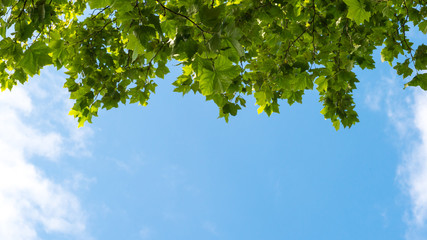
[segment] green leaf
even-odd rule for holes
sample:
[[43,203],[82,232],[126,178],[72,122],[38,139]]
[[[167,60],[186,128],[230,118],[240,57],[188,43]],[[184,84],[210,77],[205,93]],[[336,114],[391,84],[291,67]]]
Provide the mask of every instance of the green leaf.
[[6,23],[1,17],[0,19],[0,35],[3,39],[6,38]]
[[415,64],[414,65],[417,70],[427,70],[427,46],[423,44],[421,44],[417,49],[414,56],[415,60]]
[[152,40],[154,37],[155,39],[156,31],[153,27],[149,26],[139,26],[133,31],[134,35],[138,38],[142,46],[146,47],[147,48],[149,44],[150,40]]
[[232,114],[230,115],[235,116],[237,115],[237,111],[241,109],[242,108],[238,105],[233,103],[226,103],[222,108],[223,114]]
[[160,38],[160,41],[162,41],[163,37],[163,32],[160,24],[160,20],[159,17],[152,14],[151,14],[148,16],[149,22],[151,25],[152,23],[154,27],[158,33]]
[[402,63],[396,63],[396,66],[393,68],[397,70],[397,74],[403,76],[403,78],[405,78],[409,76],[413,73],[413,70],[409,67],[410,61],[411,60],[407,59]]
[[256,100],[256,104],[260,106],[262,106],[266,105],[267,101],[266,93],[262,91],[258,91],[254,93],[254,96]]
[[51,51],[49,47],[43,42],[39,41],[33,43],[24,53],[23,57],[19,64],[25,72],[31,76],[32,76],[38,73],[40,69],[47,65],[52,64],[52,58],[48,55]]
[[28,23],[26,20],[22,20],[18,22],[15,25],[16,33],[15,31],[16,38],[20,41],[25,41],[32,37],[35,29],[33,25]]
[[242,36],[242,34],[240,28],[236,27],[233,21],[231,24],[227,25],[224,29],[226,33],[226,38],[237,52],[239,56],[240,57],[244,56],[245,52],[242,46],[239,41]]
[[224,8],[223,9],[223,5],[218,7],[213,8],[207,5],[205,5],[200,8],[199,18],[200,17],[201,22],[205,25],[212,27],[213,27],[221,22],[218,21],[220,15],[222,12]]
[[[102,0],[103,3],[98,5],[102,5],[105,4],[104,8],[105,7],[108,5],[111,5],[111,7],[118,10],[119,11],[123,12],[123,13],[131,11],[135,8],[134,7],[132,4],[132,1],[126,0]],[[99,3],[95,3],[96,6]],[[98,1],[100,0],[96,0],[94,1]],[[91,0],[93,1],[95,0]]]
[[425,21],[420,22],[418,26],[420,31],[424,33],[425,34],[427,34],[427,20],[423,20]]
[[318,77],[315,81],[315,82],[317,85],[317,89],[319,92],[323,92],[327,90],[328,84],[328,82],[325,76],[322,76]]
[[14,74],[13,72],[12,78],[18,80],[21,84],[25,83],[28,79],[28,76],[27,75],[22,68],[17,68],[16,70],[15,68]]
[[371,15],[371,13],[364,10],[363,5],[357,0],[344,0],[348,7],[348,11],[347,16],[348,18],[353,20],[357,23],[360,24],[364,22],[365,20],[368,21]]
[[216,52],[220,49],[221,45],[221,39],[219,34],[214,34],[212,38],[210,39],[208,43],[209,47],[212,52]]
[[394,9],[388,6],[387,6],[383,8],[382,12],[384,16],[390,18],[394,17],[395,12],[392,10]]
[[135,60],[138,56],[139,55],[143,55],[145,51],[144,52],[144,48],[141,44],[139,40],[134,34],[129,34],[128,37],[128,41],[127,46],[126,44],[127,49],[134,51],[133,52],[132,60],[135,61]]
[[229,38],[226,40],[228,40],[237,52],[239,56],[240,57],[244,56],[245,53],[243,48],[239,42],[239,41],[233,38]]
[[108,7],[106,6],[112,5],[110,4],[114,1],[112,0],[88,0],[89,7],[92,9],[103,8]]
[[157,77],[161,78],[165,78],[164,77],[168,72],[169,74],[169,69],[170,68],[166,67],[165,63],[161,62],[160,63],[159,61],[158,66],[156,70],[156,73],[155,73]]
[[7,56],[11,56],[12,54],[13,47],[14,43],[11,38],[7,37],[9,38],[5,38],[0,41],[0,56],[4,57],[3,58]]
[[338,131],[340,127],[340,121],[339,120],[335,120],[334,122],[333,120],[333,125],[336,131]]
[[423,90],[427,90],[427,73],[422,73],[424,74],[417,74],[411,81],[406,84],[405,83],[405,88],[409,86],[418,86],[422,88]]
[[210,67],[209,64],[207,69],[206,66],[206,62],[202,62],[202,65],[198,67],[198,75],[196,76],[199,81],[200,89],[203,95],[210,95],[216,93],[224,93],[228,88],[232,82],[232,80],[240,74],[240,67],[233,65],[233,63],[225,57],[220,55],[213,63]]

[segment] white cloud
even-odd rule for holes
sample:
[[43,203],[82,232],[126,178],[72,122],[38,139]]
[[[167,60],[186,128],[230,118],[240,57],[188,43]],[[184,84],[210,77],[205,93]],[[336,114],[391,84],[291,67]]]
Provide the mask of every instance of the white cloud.
[[400,185],[402,191],[408,198],[410,207],[404,217],[407,224],[406,239],[411,240],[427,240],[427,92],[416,88],[410,88],[402,90],[403,84],[398,81],[397,77],[394,73],[392,78],[385,78],[374,87],[370,87],[376,92],[373,94],[367,94],[365,101],[368,106],[373,110],[382,110],[386,113],[391,124],[396,131],[397,139],[395,143],[400,149],[402,153],[402,161],[397,169],[397,180]]
[[407,215],[407,220],[409,228],[407,232],[407,239],[427,239],[427,155],[427,93],[424,91],[416,91],[415,94],[411,117],[412,120],[411,125],[418,133],[418,138],[413,138],[412,141],[408,141],[413,147],[404,155],[404,160],[398,169],[398,177],[402,185],[404,192],[409,196],[411,204],[411,210]]
[[88,147],[90,143],[88,140],[93,134],[93,132],[88,124],[83,128],[77,128],[77,121],[68,115],[73,103],[69,99],[69,94],[67,90],[62,87],[65,81],[64,76],[57,74],[57,70],[54,68],[49,68],[49,71],[45,71],[39,78],[38,76],[27,84],[26,84],[24,88],[31,91],[27,91],[33,101],[34,105],[39,106],[36,111],[31,112],[37,120],[36,125],[40,127],[47,126],[57,132],[61,131],[63,135],[63,142],[61,151],[65,154],[76,156],[80,156],[84,155],[88,156],[91,154]]
[[59,161],[60,157],[72,150],[85,150],[86,139],[90,134],[90,130],[76,130],[75,125],[66,114],[69,105],[66,101],[66,93],[60,86],[64,80],[58,81],[58,76],[48,75],[46,73],[37,79],[31,79],[27,86],[14,88],[12,92],[7,91],[0,93],[0,240],[39,240],[41,234],[63,234],[72,236],[82,239],[89,238],[86,229],[86,218],[78,198],[65,186],[57,183],[52,180],[31,161],[34,156]]
[[389,72],[388,77],[384,77],[377,83],[368,85],[369,89],[365,98],[365,103],[371,110],[378,111],[384,111],[387,115],[390,121],[396,130],[400,138],[409,138],[414,134],[414,130],[412,122],[413,118],[412,105],[413,107],[413,88],[408,88],[403,91],[403,83],[397,79],[399,77],[393,72]]
[[89,190],[90,185],[91,185],[97,181],[96,178],[92,177],[87,177],[81,173],[75,173],[72,177],[71,179],[66,179],[64,183],[65,185],[68,189],[72,189],[73,191],[86,190],[86,191]]
[[40,224],[46,232],[54,232],[70,234],[80,234],[84,233],[85,227],[85,218],[77,198],[47,178],[33,165],[27,162],[22,152],[3,142],[0,142],[0,213],[0,239],[10,240],[31,239],[37,239],[37,229]]

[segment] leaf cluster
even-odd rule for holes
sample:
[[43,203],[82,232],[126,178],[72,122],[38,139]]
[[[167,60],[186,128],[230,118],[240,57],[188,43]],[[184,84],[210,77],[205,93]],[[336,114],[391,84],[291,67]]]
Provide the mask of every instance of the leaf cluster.
[[284,100],[290,104],[301,103],[305,91],[316,88],[323,104],[322,115],[332,121],[334,128],[349,127],[359,121],[352,94],[358,80],[353,67],[373,69],[375,65],[372,55],[376,48],[382,46],[381,56],[404,78],[414,76],[405,86],[419,86],[427,91],[427,74],[421,71],[427,69],[427,45],[421,45],[413,49],[413,44],[407,36],[410,25],[427,34],[427,2],[416,0],[246,0],[170,0],[166,1],[158,0],[0,0],[0,85],[2,90],[10,89],[18,83],[23,83],[47,65],[54,65],[58,70],[64,68],[68,77],[64,85],[75,102],[70,114],[79,119],[80,125],[91,121],[101,108],[110,109],[126,103],[138,103],[145,106],[157,86],[154,79],[163,78],[169,72],[168,63],[177,61],[182,67],[182,74],[174,81],[175,91],[185,94],[191,91],[202,95],[215,102],[219,109],[219,116],[228,121],[230,115],[235,116],[240,109],[245,106],[247,97],[253,95],[259,107],[258,111],[270,115],[274,112],[279,113],[279,106]]

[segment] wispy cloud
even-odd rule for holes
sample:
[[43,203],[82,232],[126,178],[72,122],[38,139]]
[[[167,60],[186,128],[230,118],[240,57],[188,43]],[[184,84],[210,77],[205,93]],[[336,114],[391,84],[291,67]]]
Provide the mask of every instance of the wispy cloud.
[[139,237],[142,239],[147,240],[145,239],[150,239],[152,234],[152,230],[149,227],[145,226],[141,228],[139,232]]
[[[398,141],[397,143],[402,155],[402,160],[400,164],[397,168],[397,174],[396,178],[404,195],[407,196],[410,208],[403,217],[407,224],[406,239],[411,240],[427,240],[427,92],[413,88],[402,90],[402,85],[397,79],[396,75],[390,74],[391,77],[385,77],[375,88],[375,94],[368,94],[366,98],[366,103],[374,110],[382,110],[386,113],[391,124],[396,131]],[[377,101],[374,99],[381,99]]]
[[218,236],[219,234],[217,230],[216,224],[212,223],[214,222],[209,221],[205,221],[203,224],[203,229],[204,229],[213,235]]
[[42,77],[30,80],[29,86],[17,87],[11,92],[7,91],[0,93],[0,211],[0,239],[9,240],[32,240],[40,239],[41,234],[65,234],[83,239],[88,238],[86,227],[86,217],[78,198],[65,186],[53,181],[39,168],[31,161],[36,156],[42,158],[56,161],[60,161],[61,157],[77,150],[85,150],[84,139],[90,136],[90,130],[76,130],[74,122],[66,114],[69,105],[66,101],[66,93],[60,86],[63,81],[62,77],[45,73]]
[[381,78],[382,79],[374,84],[369,85],[369,89],[365,97],[365,103],[371,110],[378,111],[382,111],[387,114],[389,121],[396,130],[400,138],[408,138],[412,137],[416,130],[413,127],[413,113],[412,109],[414,102],[414,88],[408,88],[403,91],[403,83],[394,72],[390,72]]
[[405,192],[409,196],[411,203],[411,211],[408,213],[407,220],[409,228],[407,232],[407,239],[427,239],[427,155],[427,93],[423,91],[416,91],[414,95],[414,101],[412,109],[412,121],[411,126],[417,131],[418,136],[408,141],[413,147],[405,154],[402,164],[398,167],[398,176]]

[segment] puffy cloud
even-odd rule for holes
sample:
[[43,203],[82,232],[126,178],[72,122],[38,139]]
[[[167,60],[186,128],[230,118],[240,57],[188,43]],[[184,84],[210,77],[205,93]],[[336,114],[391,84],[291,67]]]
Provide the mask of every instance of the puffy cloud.
[[67,187],[53,181],[39,168],[31,162],[34,157],[55,160],[53,164],[66,154],[78,150],[85,150],[84,139],[90,136],[90,130],[76,130],[75,124],[66,113],[70,104],[65,101],[67,97],[58,80],[61,76],[48,75],[46,73],[37,79],[32,79],[27,87],[18,86],[11,92],[7,91],[0,93],[0,211],[0,239],[9,240],[31,240],[40,239],[41,235],[62,234],[73,236],[81,239],[88,238],[86,227],[86,217],[77,196],[70,191]]
[[85,230],[85,217],[80,207],[78,199],[71,193],[67,191],[59,185],[50,180],[39,170],[25,159],[22,152],[6,143],[0,141],[0,213],[0,239],[11,240],[22,240],[38,239],[37,229],[40,225],[47,233],[55,232],[69,234],[83,234]]

